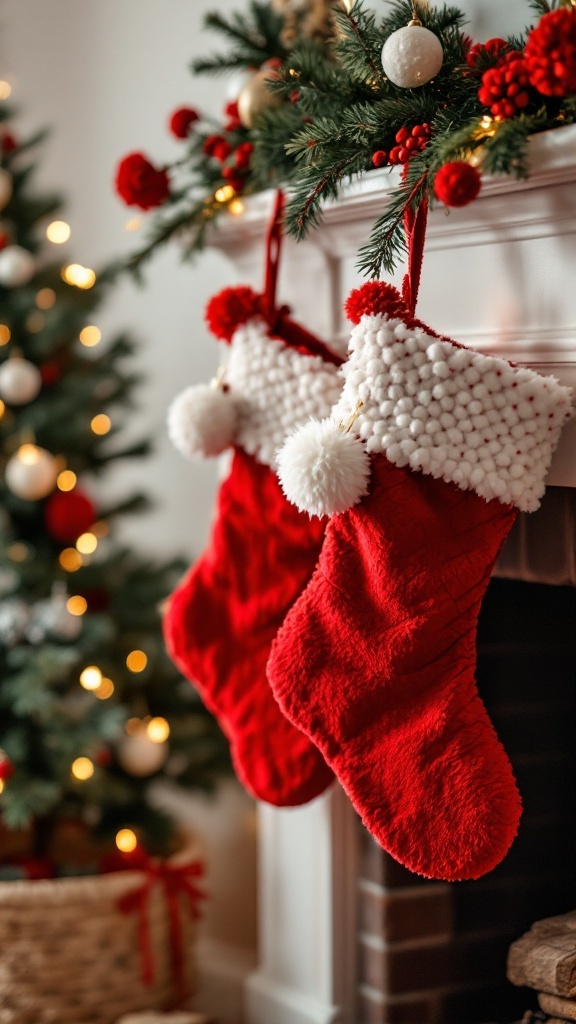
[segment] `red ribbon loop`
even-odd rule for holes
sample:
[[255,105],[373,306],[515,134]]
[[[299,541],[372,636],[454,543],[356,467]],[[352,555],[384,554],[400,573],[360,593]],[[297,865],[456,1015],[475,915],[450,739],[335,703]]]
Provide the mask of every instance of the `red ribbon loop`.
[[[425,197],[414,212],[411,202],[422,182],[420,178],[409,196],[404,216],[404,224],[408,246],[408,261],[407,272],[403,280],[402,295],[411,313],[415,313],[420,283],[428,217],[428,201]],[[407,177],[408,163],[404,166],[403,178]]]
[[180,911],[180,896],[184,897],[191,917],[195,919],[200,918],[199,903],[206,896],[192,881],[203,876],[204,868],[201,862],[195,861],[182,865],[175,865],[150,858],[142,869],[147,876],[142,884],[119,898],[117,905],[121,912],[127,914],[136,912],[138,916],[138,937],[142,969],[142,982],[149,987],[154,981],[154,960],[151,940],[149,903],[154,885],[161,884],[165,893],[169,922],[171,963],[176,990],[181,1000],[187,996],[183,933]]

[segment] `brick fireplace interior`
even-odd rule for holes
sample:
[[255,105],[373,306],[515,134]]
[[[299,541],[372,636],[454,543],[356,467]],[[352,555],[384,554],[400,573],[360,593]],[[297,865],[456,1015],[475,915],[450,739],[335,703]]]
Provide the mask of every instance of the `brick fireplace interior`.
[[[552,490],[526,537],[526,523],[519,522],[502,561],[501,572],[524,579],[493,578],[484,601],[478,632],[478,686],[514,767],[525,808],[520,832],[507,858],[494,872],[475,882],[450,884],[426,880],[408,873],[383,852],[358,822],[361,848],[358,885],[359,1024],[506,1024],[521,1019],[527,1009],[538,1009],[534,992],[516,988],[506,981],[506,958],[509,944],[539,919],[576,908],[575,840],[576,836],[576,586],[566,584],[573,570],[576,514],[571,491]],[[547,582],[525,582],[537,578]]]

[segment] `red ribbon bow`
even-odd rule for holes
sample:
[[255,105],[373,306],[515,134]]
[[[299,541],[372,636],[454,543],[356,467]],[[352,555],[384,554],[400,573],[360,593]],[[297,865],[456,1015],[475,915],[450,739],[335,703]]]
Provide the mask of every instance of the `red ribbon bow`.
[[154,960],[151,942],[149,906],[152,890],[158,884],[163,886],[168,911],[172,968],[175,985],[180,999],[184,999],[187,994],[182,923],[180,913],[179,896],[186,898],[191,918],[196,919],[200,917],[198,905],[206,894],[194,884],[193,880],[203,876],[205,867],[199,860],[180,866],[151,859],[141,868],[147,876],[142,884],[119,898],[117,905],[121,912],[127,914],[137,912],[139,916],[138,933],[143,983],[148,986],[154,982]]

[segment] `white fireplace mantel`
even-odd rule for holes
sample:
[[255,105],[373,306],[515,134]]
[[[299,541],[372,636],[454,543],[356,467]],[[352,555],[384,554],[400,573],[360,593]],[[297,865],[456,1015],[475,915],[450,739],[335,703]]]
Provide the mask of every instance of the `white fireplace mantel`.
[[[552,374],[576,389],[576,125],[536,136],[531,143],[531,177],[523,181],[506,178],[485,180],[479,198],[468,207],[448,213],[438,206],[430,214],[418,314],[436,330],[473,347]],[[355,874],[354,815],[343,793],[337,789],[301,809],[281,811],[260,807],[260,967],[247,983],[247,1024],[354,1024],[354,943]],[[279,299],[290,303],[295,317],[330,341],[345,344],[347,332],[341,305],[349,290],[361,281],[355,269],[356,256],[398,178],[396,171],[373,171],[344,189],[338,202],[327,205],[322,226],[299,245],[287,239],[280,280]],[[243,215],[225,219],[211,240],[232,262],[230,284],[237,280],[258,287],[262,281],[265,226],[272,207],[272,193],[248,199]],[[576,487],[576,422],[566,427],[549,476],[549,484]],[[401,267],[394,278],[400,284],[403,272]]]

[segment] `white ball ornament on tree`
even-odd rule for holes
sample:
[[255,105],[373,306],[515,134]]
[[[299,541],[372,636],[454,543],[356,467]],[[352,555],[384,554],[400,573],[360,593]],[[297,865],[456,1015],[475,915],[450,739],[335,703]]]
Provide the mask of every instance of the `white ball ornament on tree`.
[[36,366],[24,358],[18,357],[11,357],[0,368],[0,397],[9,404],[17,406],[27,404],[37,397],[41,389],[42,381],[40,372]]
[[162,768],[168,756],[170,746],[165,742],[156,742],[148,736],[144,722],[142,728],[124,738],[118,748],[117,753],[119,763],[126,772],[132,776],[144,778],[154,774]]
[[354,435],[330,419],[320,421],[311,421],[297,429],[288,439],[278,454],[278,476],[286,497],[301,510],[312,516],[331,516],[348,510],[366,494],[370,475],[370,460],[362,442]]
[[382,64],[385,75],[393,84],[401,88],[417,88],[431,81],[438,73],[442,67],[444,55],[441,43],[437,35],[422,25],[415,17],[408,25],[392,33],[385,41],[382,52]]
[[267,83],[277,78],[277,73],[274,68],[264,67],[251,77],[242,88],[237,98],[238,114],[240,121],[245,128],[251,129],[254,125],[255,119],[263,112],[279,106],[282,102],[281,96],[270,91]]
[[55,487],[58,471],[56,460],[48,451],[33,444],[23,444],[7,463],[5,471],[5,480],[8,487],[15,495],[25,500],[34,501],[40,500],[50,494]]
[[4,209],[10,201],[13,193],[13,182],[11,174],[6,169],[0,168],[0,210]]
[[36,271],[36,259],[30,251],[18,245],[9,245],[0,251],[0,284],[8,288],[17,287],[27,284],[31,279]]
[[219,386],[202,384],[189,387],[176,397],[169,408],[167,418],[168,434],[176,449],[187,458],[212,457],[219,455],[232,445],[236,431],[238,411],[234,398]]

